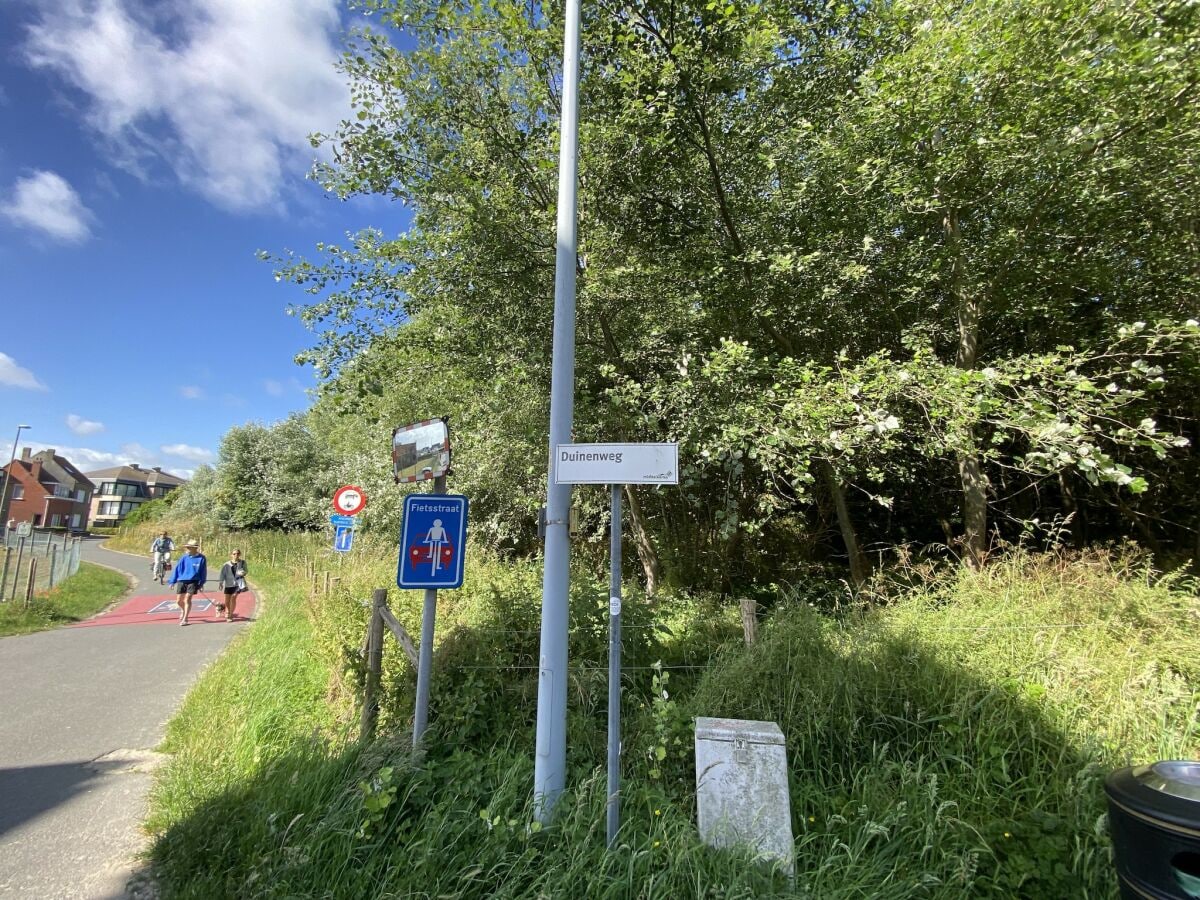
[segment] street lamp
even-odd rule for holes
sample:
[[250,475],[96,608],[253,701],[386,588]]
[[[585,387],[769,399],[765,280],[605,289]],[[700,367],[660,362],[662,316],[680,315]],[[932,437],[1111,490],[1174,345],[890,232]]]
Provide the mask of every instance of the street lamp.
[[570,515],[571,484],[558,484],[555,475],[556,446],[572,442],[574,397],[576,269],[579,262],[577,250],[577,195],[578,88],[581,10],[580,0],[566,0],[565,13],[556,256],[545,541],[534,770],[535,817],[543,825],[550,823],[556,804],[565,787],[568,667]]
[[[9,465],[5,472],[5,479],[2,492],[0,492],[0,523],[6,523],[7,519],[9,487],[12,480],[12,471],[18,446],[21,431],[31,429],[30,425],[22,424],[17,427]],[[5,533],[7,538],[7,530]]]

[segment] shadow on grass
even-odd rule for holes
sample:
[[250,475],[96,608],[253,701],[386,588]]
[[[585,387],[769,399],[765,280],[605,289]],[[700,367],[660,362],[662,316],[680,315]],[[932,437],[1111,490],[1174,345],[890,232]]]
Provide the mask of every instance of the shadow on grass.
[[[689,713],[777,721],[786,735],[800,885],[818,896],[920,897],[1109,896],[1115,891],[1102,788],[1106,767],[1097,755],[1075,745],[1048,715],[1041,683],[1012,678],[996,684],[952,664],[910,636],[875,631],[835,638],[824,617],[805,613],[791,615],[751,652],[739,654],[710,675],[687,704]],[[682,784],[692,775],[690,770],[674,776]]]
[[[626,781],[621,849],[604,850],[603,705],[574,681],[571,697],[569,796],[552,833],[531,833],[532,747],[536,676],[523,666],[531,648],[488,617],[446,639],[435,662],[431,743],[423,765],[410,765],[404,726],[409,693],[392,694],[393,731],[367,750],[309,743],[261,765],[256,774],[196,803],[189,794],[185,757],[173,762],[157,795],[164,827],[153,849],[165,896],[462,897],[751,897],[782,896],[913,898],[1110,896],[1115,890],[1103,817],[1101,762],[1070,742],[1043,711],[1038,685],[1017,680],[991,684],[901,635],[862,634],[861,640],[839,639],[816,614],[798,614],[771,628],[753,650],[728,653],[688,697],[629,699],[624,761]],[[696,840],[691,722],[696,714],[777,721],[787,738],[798,877],[792,885],[737,855],[706,850]]]

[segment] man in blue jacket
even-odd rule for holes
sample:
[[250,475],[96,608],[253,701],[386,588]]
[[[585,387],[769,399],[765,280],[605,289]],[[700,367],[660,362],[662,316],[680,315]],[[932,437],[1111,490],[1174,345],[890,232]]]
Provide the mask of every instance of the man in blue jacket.
[[207,579],[207,566],[205,556],[200,552],[198,541],[190,540],[184,544],[185,554],[177,561],[168,584],[176,585],[177,603],[181,610],[180,625],[187,626],[193,597],[198,590],[202,590]]

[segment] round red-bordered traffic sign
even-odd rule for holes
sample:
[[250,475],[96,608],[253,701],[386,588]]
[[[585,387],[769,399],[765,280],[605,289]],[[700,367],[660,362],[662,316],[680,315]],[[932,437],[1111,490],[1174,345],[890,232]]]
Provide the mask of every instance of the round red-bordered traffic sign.
[[335,493],[333,499],[333,507],[344,515],[354,515],[361,511],[367,504],[366,496],[360,487],[348,485],[339,488]]

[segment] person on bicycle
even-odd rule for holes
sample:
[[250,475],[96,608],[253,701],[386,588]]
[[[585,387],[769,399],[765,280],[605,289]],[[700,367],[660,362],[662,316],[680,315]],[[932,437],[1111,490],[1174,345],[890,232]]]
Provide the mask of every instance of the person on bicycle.
[[174,544],[167,531],[163,531],[161,535],[154,540],[151,546],[152,562],[151,568],[156,577],[165,570],[171,553],[174,549]]

